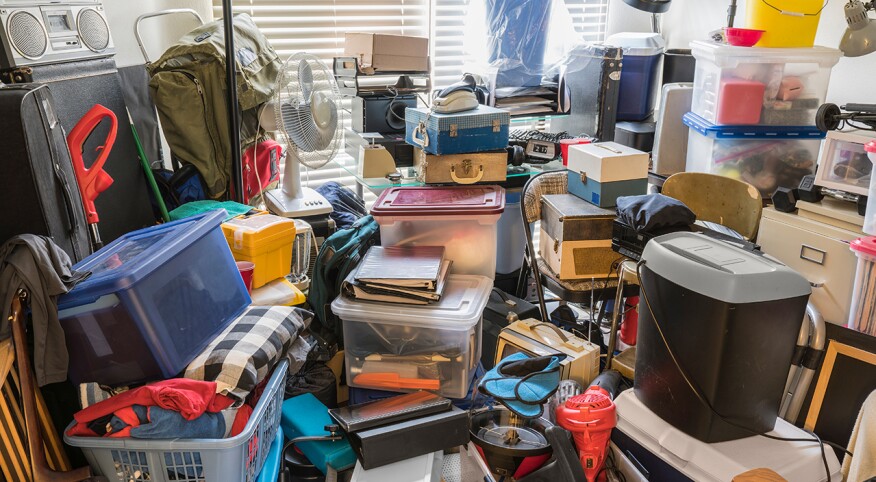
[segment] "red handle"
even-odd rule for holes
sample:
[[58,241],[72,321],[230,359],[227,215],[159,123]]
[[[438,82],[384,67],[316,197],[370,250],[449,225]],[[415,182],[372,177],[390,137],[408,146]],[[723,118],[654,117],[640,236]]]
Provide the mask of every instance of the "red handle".
[[[113,179],[103,170],[103,166],[109,155],[116,138],[118,121],[114,113],[100,104],[96,104],[82,117],[67,137],[67,141],[71,156],[74,169],[79,186],[88,224],[98,223],[99,219],[94,204],[95,199],[113,183]],[[89,168],[85,168],[83,154],[84,145],[87,139],[104,118],[110,118],[110,130],[104,144],[98,147],[99,155],[95,161]]]

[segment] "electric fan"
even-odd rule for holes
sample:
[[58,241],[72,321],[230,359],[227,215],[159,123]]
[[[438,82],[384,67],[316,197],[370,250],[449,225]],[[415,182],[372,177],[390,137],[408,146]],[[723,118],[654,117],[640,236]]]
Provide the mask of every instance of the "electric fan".
[[285,143],[287,155],[281,187],[267,192],[265,198],[269,210],[278,215],[286,217],[304,217],[330,213],[333,209],[326,199],[314,190],[301,185],[300,164],[312,169],[320,169],[336,155],[343,140],[343,112],[340,107],[339,91],[331,70],[315,56],[299,52],[286,60],[278,76],[273,100],[267,104],[259,118],[267,130],[276,131],[278,142]]

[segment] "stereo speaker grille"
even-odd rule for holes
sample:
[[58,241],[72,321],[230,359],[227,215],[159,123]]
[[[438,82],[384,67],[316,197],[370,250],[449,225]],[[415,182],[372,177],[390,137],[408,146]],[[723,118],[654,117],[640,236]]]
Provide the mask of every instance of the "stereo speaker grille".
[[14,13],[9,17],[7,27],[12,45],[21,55],[29,59],[34,60],[41,57],[46,53],[48,46],[48,39],[47,34],[40,21],[35,16],[28,12],[24,11],[19,11]]
[[84,9],[79,13],[77,22],[79,35],[84,45],[93,51],[100,52],[106,49],[109,44],[110,35],[108,26],[102,15],[93,9]]

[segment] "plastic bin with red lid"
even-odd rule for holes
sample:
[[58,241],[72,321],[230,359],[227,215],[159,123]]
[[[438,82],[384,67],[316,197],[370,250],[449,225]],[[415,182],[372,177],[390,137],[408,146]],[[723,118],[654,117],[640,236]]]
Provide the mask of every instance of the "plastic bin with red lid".
[[[868,196],[864,224],[862,229],[865,234],[876,235],[876,176],[871,170]],[[876,141],[871,141],[863,146],[871,162],[876,166]]]
[[505,207],[505,193],[502,187],[486,185],[482,186],[444,186],[400,187],[385,189],[370,211],[381,228],[381,245],[386,246],[446,246],[445,256],[453,261],[451,273],[495,277],[497,244],[497,223]]
[[876,237],[866,237],[857,239],[851,243],[850,247],[858,258],[848,324],[849,328],[871,335],[876,336]]

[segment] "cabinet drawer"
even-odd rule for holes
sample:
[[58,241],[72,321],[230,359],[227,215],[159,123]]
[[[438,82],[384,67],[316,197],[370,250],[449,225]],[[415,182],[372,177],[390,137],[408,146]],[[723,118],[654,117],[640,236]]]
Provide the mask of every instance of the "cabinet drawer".
[[802,275],[811,283],[819,285],[813,288],[811,300],[821,313],[825,320],[836,324],[845,325],[848,319],[857,258],[850,250],[848,240],[825,236],[803,228],[764,217],[761,222],[758,241],[764,252],[776,258]]

